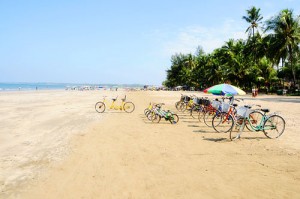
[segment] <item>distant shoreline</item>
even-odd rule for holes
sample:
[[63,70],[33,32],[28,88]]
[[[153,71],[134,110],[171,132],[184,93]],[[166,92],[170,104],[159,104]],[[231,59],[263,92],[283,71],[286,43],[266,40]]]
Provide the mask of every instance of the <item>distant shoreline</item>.
[[14,83],[0,82],[0,92],[7,91],[24,91],[45,90],[96,90],[101,89],[120,88],[141,88],[145,85],[137,84],[94,84],[74,83],[18,83]]

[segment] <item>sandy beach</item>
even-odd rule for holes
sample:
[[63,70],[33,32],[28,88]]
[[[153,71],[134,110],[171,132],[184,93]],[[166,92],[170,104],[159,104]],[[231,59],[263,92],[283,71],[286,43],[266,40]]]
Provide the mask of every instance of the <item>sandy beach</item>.
[[[230,141],[228,133],[220,134],[185,113],[178,113],[180,120],[178,124],[172,125],[165,121],[155,124],[147,120],[143,113],[149,102],[165,102],[165,108],[177,112],[174,105],[179,99],[182,92],[166,91],[121,91],[52,91],[0,92],[0,170],[0,198],[107,198],[171,198],[300,198],[300,139],[299,132],[300,98],[272,95],[263,95],[253,98],[249,95],[243,96],[245,103],[259,104],[273,112],[279,112],[286,120],[286,130],[280,138],[275,140],[267,139],[262,132],[244,132],[240,140]],[[131,114],[113,110],[100,114],[95,111],[94,106],[96,102],[101,100],[104,94],[109,98],[126,95],[128,100],[135,103],[135,111]],[[185,92],[194,95],[212,97],[214,96],[198,92]]]

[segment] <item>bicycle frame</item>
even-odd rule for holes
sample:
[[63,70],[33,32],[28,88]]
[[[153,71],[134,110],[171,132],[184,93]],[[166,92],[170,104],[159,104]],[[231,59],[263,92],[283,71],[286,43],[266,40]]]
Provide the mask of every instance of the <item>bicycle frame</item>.
[[244,118],[243,123],[246,122],[248,123],[246,124],[249,124],[252,130],[257,131],[262,131],[264,129],[263,125],[265,121],[266,121],[268,117],[264,114],[262,118],[259,123],[260,124],[256,126],[256,127],[252,125],[252,123],[250,119],[250,117]]
[[110,106],[110,109],[119,110],[123,110],[121,111],[125,110],[123,109],[125,102],[123,99],[120,105],[117,105],[115,104],[116,100],[113,100]]
[[276,115],[278,114],[274,113],[271,114],[267,115],[265,114],[267,113],[264,113],[259,125],[256,127],[253,126],[251,122],[249,122],[250,120],[249,116],[248,119],[247,117],[249,123],[250,123],[251,128],[255,131],[259,131],[268,130],[276,128],[277,127],[271,127],[273,126],[269,127],[270,126],[266,127],[264,125],[265,121],[269,119],[271,116]]

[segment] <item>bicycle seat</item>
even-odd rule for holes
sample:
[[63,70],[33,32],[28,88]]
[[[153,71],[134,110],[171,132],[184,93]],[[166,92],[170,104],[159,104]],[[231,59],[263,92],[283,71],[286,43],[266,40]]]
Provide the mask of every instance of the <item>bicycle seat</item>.
[[236,104],[232,104],[232,106],[237,107],[239,105]]
[[261,111],[267,113],[271,111],[268,109],[260,109]]
[[116,101],[118,99],[116,98],[112,98],[113,101]]

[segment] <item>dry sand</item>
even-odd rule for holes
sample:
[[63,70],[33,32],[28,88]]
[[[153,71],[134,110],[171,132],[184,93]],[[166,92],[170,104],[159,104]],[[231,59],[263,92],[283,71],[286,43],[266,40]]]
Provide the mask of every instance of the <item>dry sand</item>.
[[[274,111],[278,111],[286,120],[286,130],[281,138],[274,140],[266,139],[262,132],[256,133],[245,132],[240,140],[230,142],[227,134],[220,134],[186,114],[179,112],[180,120],[178,124],[172,125],[164,121],[158,124],[153,124],[146,119],[143,113],[149,102],[164,102],[166,109],[175,110],[174,103],[180,98],[180,92],[161,92],[91,91],[39,91],[35,92],[0,92],[0,190],[0,198],[128,198],[259,198],[300,198],[300,138],[299,133],[300,97],[259,96],[255,99],[245,95],[246,102],[257,103]],[[117,111],[107,111],[101,114],[95,112],[94,104],[104,96],[125,96],[136,104],[136,110],[130,114]],[[203,97],[203,93],[194,93]]]

